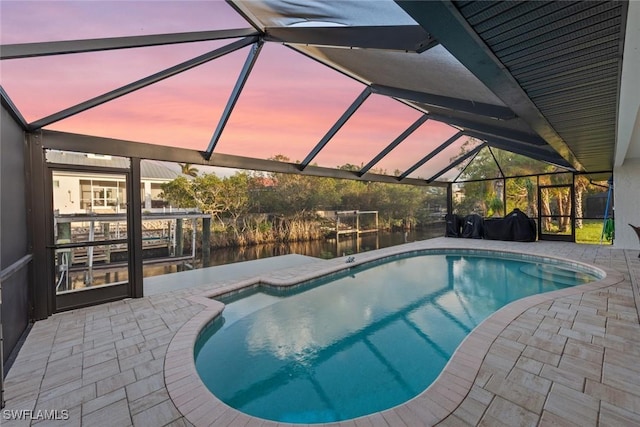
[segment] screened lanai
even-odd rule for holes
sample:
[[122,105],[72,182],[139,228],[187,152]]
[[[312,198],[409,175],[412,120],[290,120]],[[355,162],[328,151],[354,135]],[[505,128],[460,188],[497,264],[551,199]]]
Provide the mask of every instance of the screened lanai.
[[[616,188],[616,248],[635,248],[639,243],[626,224],[639,222],[638,75],[638,5],[624,1],[541,1],[521,2],[451,1],[259,1],[127,2],[1,2],[0,50],[2,117],[2,255],[3,301],[16,301],[11,313],[20,319],[5,338],[12,349],[29,319],[43,319],[58,310],[51,263],[54,231],[51,224],[53,173],[74,168],[51,160],[50,152],[74,152],[102,156],[101,173],[116,175],[127,184],[128,237],[113,244],[128,245],[128,282],[122,290],[107,289],[75,304],[83,305],[142,295],[142,241],[141,162],[158,161],[439,188],[448,195],[448,213],[503,216],[514,208],[526,209],[545,187],[603,186]],[[572,220],[600,220],[602,214],[572,213]],[[532,190],[513,197],[506,191],[515,187]],[[121,163],[108,165],[107,156],[118,157]],[[536,209],[526,212],[538,220]]]
[[[611,171],[612,147],[608,139],[614,131],[617,96],[626,3],[572,3],[535,2],[516,5],[462,3],[423,5],[409,2],[375,1],[363,8],[360,2],[324,2],[297,4],[255,1],[201,4],[179,12],[192,19],[198,12],[220,23],[189,25],[167,35],[159,28],[127,29],[128,23],[105,22],[100,31],[83,27],[56,32],[61,41],[47,40],[46,31],[53,31],[55,25],[20,33],[3,30],[3,89],[25,120],[28,130],[53,130],[192,149],[202,153],[199,163],[252,166],[244,157],[268,161],[253,164],[321,175],[343,164],[359,165],[350,178],[383,179],[417,184],[449,182],[484,144],[525,155],[571,171]],[[156,7],[136,5],[132,10],[144,17],[165,13]],[[60,5],[79,17],[90,13],[85,6]],[[16,11],[37,20],[36,6],[16,7]],[[275,164],[270,160],[277,156],[296,166]],[[31,102],[34,90],[47,102]],[[456,22],[457,29],[441,25],[447,20]],[[593,98],[607,87],[607,97]],[[111,126],[99,126],[109,116]],[[578,72],[572,58],[581,62]],[[147,108],[157,102],[160,109]]]

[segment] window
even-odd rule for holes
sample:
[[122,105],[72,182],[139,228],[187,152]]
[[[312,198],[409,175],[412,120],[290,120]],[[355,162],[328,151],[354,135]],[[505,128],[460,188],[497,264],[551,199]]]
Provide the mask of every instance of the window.
[[103,212],[119,212],[126,211],[126,183],[122,181],[94,180],[80,180],[80,185],[81,203],[80,208],[88,212],[95,210],[99,210]]

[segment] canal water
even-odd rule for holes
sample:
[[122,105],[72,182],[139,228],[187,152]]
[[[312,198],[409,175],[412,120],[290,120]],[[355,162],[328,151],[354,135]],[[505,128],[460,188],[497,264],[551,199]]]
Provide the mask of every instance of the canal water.
[[[352,236],[340,236],[338,240],[334,238],[312,241],[262,244],[253,246],[221,248],[216,249],[212,248],[210,260],[202,260],[200,253],[195,263],[191,264],[185,268],[199,268],[233,263],[291,254],[295,254],[327,259],[369,251],[397,245],[414,241],[444,236],[444,223],[434,224],[427,228],[405,232],[399,231],[380,231],[376,233],[361,234],[359,238]],[[147,277],[181,271],[184,267],[180,265],[165,265],[161,266],[144,266],[144,276]]]

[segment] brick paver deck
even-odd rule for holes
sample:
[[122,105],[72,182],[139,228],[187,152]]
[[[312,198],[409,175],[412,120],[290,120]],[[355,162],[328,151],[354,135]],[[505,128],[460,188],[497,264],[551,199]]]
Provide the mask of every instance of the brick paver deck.
[[[334,426],[498,425],[538,425],[587,426],[640,425],[640,327],[638,316],[640,261],[637,250],[625,251],[605,247],[553,242],[520,243],[440,238],[356,255],[356,264],[377,257],[408,250],[458,247],[520,252],[584,262],[603,268],[609,275],[603,282],[562,290],[550,296],[535,296],[510,304],[482,323],[461,345],[438,380],[424,393],[402,406]],[[6,379],[2,426],[24,425],[101,426],[188,426],[192,425],[267,426],[283,425],[251,418],[219,403],[194,379],[192,342],[199,330],[221,306],[204,296],[248,285],[255,280],[225,281],[194,289],[182,290],[57,314],[34,325]],[[344,258],[312,263],[265,274],[261,279],[277,284],[307,278],[344,266]],[[35,418],[43,410],[58,410],[59,420],[7,420],[8,411],[30,410]]]

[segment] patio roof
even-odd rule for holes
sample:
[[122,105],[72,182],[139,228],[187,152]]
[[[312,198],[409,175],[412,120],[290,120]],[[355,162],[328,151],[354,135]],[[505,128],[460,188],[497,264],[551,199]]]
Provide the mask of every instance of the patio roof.
[[[2,60],[85,52],[190,43],[227,39],[236,40],[131,83],[33,121],[27,125],[30,130],[40,129],[240,50],[250,49],[207,147],[202,147],[202,163],[215,164],[220,155],[233,155],[234,141],[219,144],[253,73],[265,44],[281,44],[356,81],[360,92],[332,125],[309,146],[301,146],[306,154],[292,160],[284,159],[295,172],[320,166],[322,175],[330,169],[322,156],[339,146],[360,153],[353,161],[360,169],[352,172],[355,178],[376,180],[386,174],[398,182],[444,183],[454,181],[476,153],[486,147],[509,151],[550,164],[551,168],[587,172],[609,171],[613,168],[616,152],[616,131],[628,3],[624,2],[498,2],[468,1],[410,2],[386,0],[374,1],[329,1],[233,0],[228,3],[254,28],[234,29],[96,39],[2,45]],[[338,137],[353,122],[367,123],[367,108],[389,109],[389,114],[402,114],[409,119],[401,128],[389,128],[396,136],[387,140],[369,138],[365,143]],[[251,156],[268,169],[281,170],[270,157],[258,150]],[[256,165],[255,161],[240,154],[234,164]],[[403,163],[387,161],[394,157],[405,159]],[[293,138],[283,129],[283,138]],[[392,108],[383,99],[394,101]],[[11,102],[3,95],[5,105]]]

